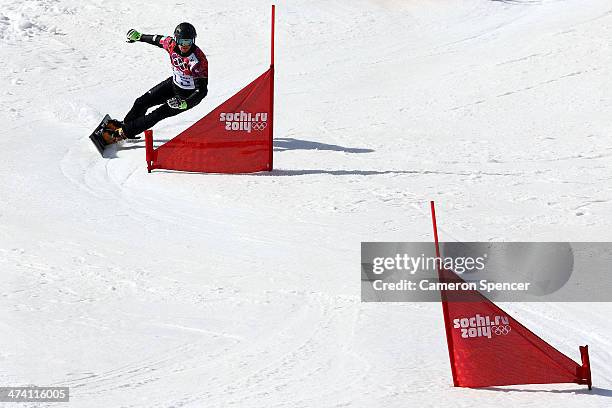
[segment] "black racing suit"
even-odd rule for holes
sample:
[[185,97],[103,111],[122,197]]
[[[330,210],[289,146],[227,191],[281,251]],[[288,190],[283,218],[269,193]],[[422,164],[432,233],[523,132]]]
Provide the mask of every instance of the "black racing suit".
[[[134,104],[123,120],[123,131],[126,137],[133,137],[150,128],[163,119],[176,115],[197,105],[207,95],[208,77],[208,62],[203,52],[194,44],[187,53],[182,54],[173,38],[156,35],[149,35],[143,34],[140,41],[152,44],[164,49],[168,52],[173,69],[173,76],[166,79],[135,100]],[[187,109],[177,109],[169,106],[166,101],[177,97],[187,102]],[[148,109],[161,104],[152,112],[147,114]]]

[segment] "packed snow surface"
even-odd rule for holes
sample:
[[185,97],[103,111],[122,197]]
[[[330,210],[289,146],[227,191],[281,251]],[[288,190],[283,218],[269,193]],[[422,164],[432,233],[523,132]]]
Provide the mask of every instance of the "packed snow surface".
[[138,96],[171,74],[167,54],[153,46],[123,41],[129,27],[151,34],[169,34],[180,21],[192,21],[210,64],[209,96],[196,108],[154,127],[157,146],[170,139],[268,68],[270,3],[255,1],[0,0],[0,6],[0,322],[0,385],[70,386],[70,403],[23,405],[39,407],[431,407],[609,407],[612,395],[612,308],[609,304],[529,303],[504,305],[515,317],[576,361],[579,345],[590,344],[594,390],[576,384],[465,389],[452,387],[441,309],[438,303],[360,303],[360,242],[365,241],[432,241],[428,201],[436,200],[441,240],[477,241],[612,241],[612,100],[611,75],[612,3],[608,0],[396,0],[278,1],[277,8],[275,170],[268,174],[220,175],[146,171],[143,142],[122,145],[101,158],[87,137],[106,112],[121,119]]

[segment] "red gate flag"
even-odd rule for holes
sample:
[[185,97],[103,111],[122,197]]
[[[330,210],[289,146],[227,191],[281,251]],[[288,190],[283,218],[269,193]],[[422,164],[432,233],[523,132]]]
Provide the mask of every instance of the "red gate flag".
[[272,6],[272,31],[271,64],[269,69],[252,82],[190,127],[168,142],[154,150],[151,130],[145,134],[147,164],[149,173],[153,169],[166,169],[184,171],[220,173],[246,173],[272,170],[273,132],[274,43],[274,6]]
[[270,152],[272,148],[271,137],[271,112],[270,108],[271,98],[270,92],[272,77],[271,68],[228,100],[180,134],[154,151],[149,169],[167,169],[198,172],[233,173],[241,173],[271,170]]
[[[543,340],[481,294],[474,290],[450,291],[442,290],[441,294],[447,339],[454,385],[461,387],[481,387],[522,384],[570,383],[585,384],[591,389],[591,377],[588,346],[580,347],[582,365],[578,364]],[[465,281],[452,271],[440,267],[438,271],[440,283],[464,283]],[[436,249],[436,257],[440,257],[434,202],[431,207]]]

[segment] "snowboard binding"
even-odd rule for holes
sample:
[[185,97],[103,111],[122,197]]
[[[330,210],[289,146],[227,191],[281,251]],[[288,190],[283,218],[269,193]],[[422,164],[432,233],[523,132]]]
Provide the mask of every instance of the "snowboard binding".
[[123,123],[120,121],[114,119],[110,119],[106,124],[102,132],[102,138],[105,144],[109,145],[125,139],[122,129]]
[[138,136],[128,136],[124,134],[123,127],[123,122],[115,119],[110,119],[106,124],[102,133],[102,137],[106,145],[112,144],[124,140],[128,139],[133,140],[137,140],[141,138]]
[[103,157],[104,157],[104,151],[108,146],[124,140],[135,140],[140,139],[140,137],[124,135],[123,127],[124,125],[122,121],[113,119],[107,114],[89,137],[89,138]]

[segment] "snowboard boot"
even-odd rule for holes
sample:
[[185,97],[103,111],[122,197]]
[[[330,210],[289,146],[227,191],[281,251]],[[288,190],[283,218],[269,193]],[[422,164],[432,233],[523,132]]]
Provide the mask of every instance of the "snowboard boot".
[[123,127],[123,122],[119,121],[120,120],[111,119],[106,124],[102,134],[102,137],[106,145],[112,144],[122,140],[127,139],[123,132],[122,125]]
[[118,130],[118,129],[123,127],[123,122],[118,120],[112,119],[111,119],[106,123],[105,128],[106,129],[108,129],[112,131]]
[[142,138],[139,136],[131,136],[127,134],[124,133],[124,131],[123,127],[121,127],[116,130],[116,131],[121,140],[138,140]]
[[117,142],[116,133],[117,132],[112,130],[106,129],[104,129],[102,133],[102,138],[106,146]]

